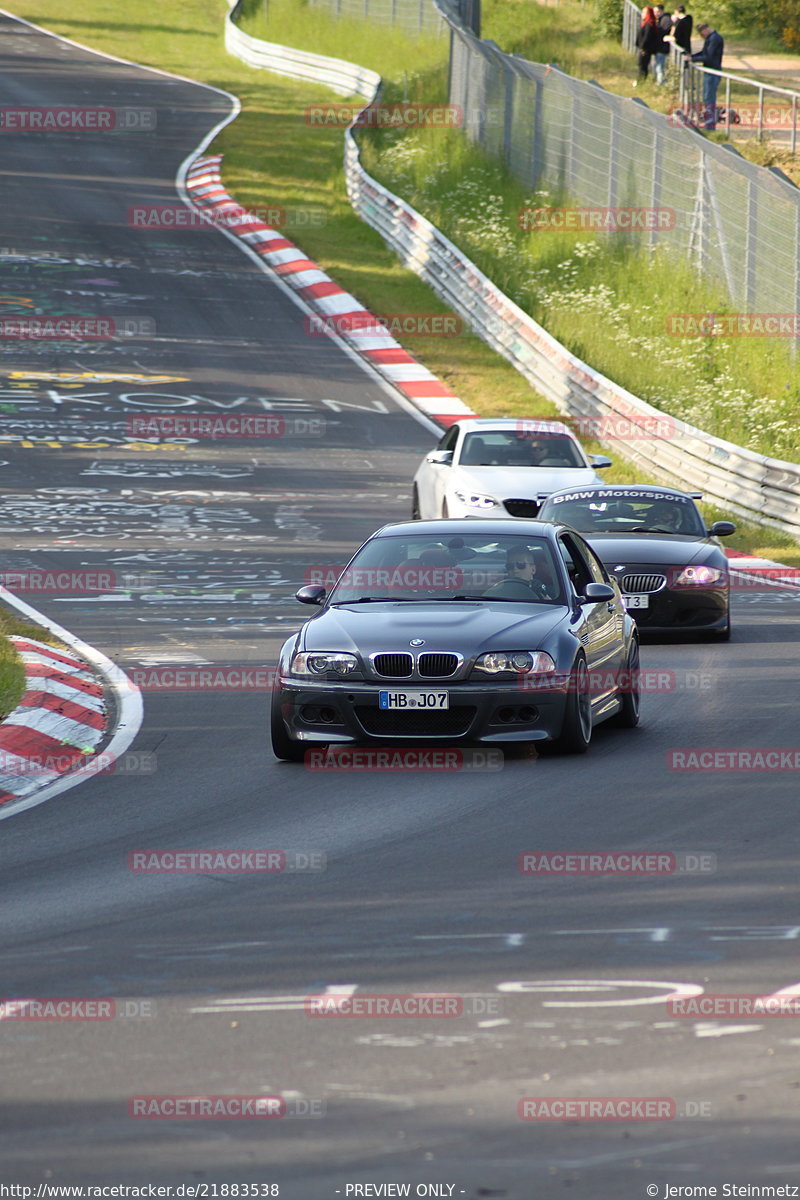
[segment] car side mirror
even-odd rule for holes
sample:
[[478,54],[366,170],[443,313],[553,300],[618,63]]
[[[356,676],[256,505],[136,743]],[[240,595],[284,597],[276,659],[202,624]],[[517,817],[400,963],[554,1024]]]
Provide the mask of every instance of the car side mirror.
[[609,584],[592,582],[586,585],[581,600],[581,604],[590,604],[615,601],[616,595],[614,589]]
[[711,536],[723,537],[732,535],[736,530],[736,526],[733,522],[722,520],[724,521],[718,521],[712,524],[708,531]]
[[452,465],[454,451],[448,450],[436,450],[427,455],[426,462],[432,465],[448,466]]
[[313,605],[321,605],[326,597],[326,589],[324,585],[319,584],[302,586],[295,594],[295,599],[301,603]]
[[610,467],[612,464],[612,460],[604,455],[589,455],[590,461],[595,468],[601,470]]

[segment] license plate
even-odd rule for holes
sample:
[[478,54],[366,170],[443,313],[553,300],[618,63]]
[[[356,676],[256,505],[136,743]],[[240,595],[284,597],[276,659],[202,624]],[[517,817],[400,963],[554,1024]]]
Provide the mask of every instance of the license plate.
[[649,607],[649,594],[637,594],[635,595],[623,595],[622,599],[626,609],[643,609]]
[[379,692],[379,709],[402,710],[417,710],[421,709],[434,710],[449,710],[449,693],[445,691],[404,691],[393,690]]

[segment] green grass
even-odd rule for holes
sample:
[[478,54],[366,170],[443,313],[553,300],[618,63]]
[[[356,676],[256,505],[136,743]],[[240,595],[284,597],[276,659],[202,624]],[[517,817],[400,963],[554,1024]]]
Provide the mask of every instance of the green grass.
[[[355,217],[347,201],[342,172],[342,129],[310,126],[305,119],[306,106],[332,99],[330,92],[250,69],[224,52],[222,24],[227,8],[221,0],[137,0],[135,22],[112,0],[89,0],[65,13],[63,0],[37,0],[18,9],[23,16],[97,48],[210,83],[238,94],[245,111],[216,141],[213,149],[224,154],[223,171],[227,187],[245,205],[311,206],[324,211],[325,224],[295,235],[305,251],[369,308],[382,312],[444,312],[444,307],[412,273],[400,267],[377,234]],[[477,338],[469,334],[451,338],[404,337],[404,344],[477,412],[487,415],[556,415],[554,407],[535,394],[523,378]],[[382,57],[391,46],[394,61],[395,33],[367,37],[362,29],[347,47],[326,40],[328,33],[315,14],[313,43],[304,48],[349,57],[389,75],[388,97],[433,101],[444,98],[443,56],[447,40],[428,37],[408,45],[398,38],[397,62],[387,68]],[[800,549],[789,539],[757,527],[743,527],[728,544],[741,550],[800,564]],[[471,167],[465,143],[460,139],[433,144],[441,157],[433,164],[454,176]],[[557,274],[565,255],[574,253],[575,239],[560,242],[560,235],[550,235],[535,271],[548,267]],[[506,202],[514,214],[520,199],[494,163],[474,164],[496,172],[497,188],[510,189]],[[540,15],[538,5],[492,0],[489,12],[507,7],[527,17]],[[611,481],[646,480],[625,463],[617,463],[605,476]],[[573,48],[588,75],[593,69],[591,37]],[[514,265],[507,256],[497,265],[500,286],[513,283]],[[286,23],[260,31],[269,40],[290,41]],[[566,1],[560,6],[541,9],[548,21],[579,6]],[[599,277],[598,265],[578,263],[577,289],[586,290],[581,265],[588,265],[588,280]],[[616,277],[621,283],[629,272],[622,248],[617,248]],[[586,317],[579,318],[580,351],[589,352]],[[379,137],[369,135],[367,153],[377,157],[383,152]],[[471,250],[469,229],[463,228],[458,238]],[[391,134],[383,143],[388,148],[399,141]],[[475,257],[488,251],[475,246]]]

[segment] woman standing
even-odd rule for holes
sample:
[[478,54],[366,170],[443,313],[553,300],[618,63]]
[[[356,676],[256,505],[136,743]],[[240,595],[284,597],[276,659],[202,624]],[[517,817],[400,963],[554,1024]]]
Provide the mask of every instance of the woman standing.
[[638,51],[638,64],[639,80],[647,80],[650,61],[653,55],[657,50],[661,41],[661,35],[655,15],[653,7],[648,5],[642,11],[642,22],[636,38],[636,44]]

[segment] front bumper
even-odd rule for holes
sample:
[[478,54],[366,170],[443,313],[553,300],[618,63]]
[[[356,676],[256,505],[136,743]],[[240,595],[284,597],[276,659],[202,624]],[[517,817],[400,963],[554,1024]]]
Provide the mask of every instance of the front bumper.
[[275,699],[290,738],[309,744],[380,744],[402,742],[453,744],[458,743],[511,743],[549,740],[558,737],[562,728],[567,697],[566,687],[530,690],[513,682],[490,684],[409,684],[409,690],[448,691],[450,707],[446,710],[380,710],[378,693],[382,690],[397,690],[396,680],[383,683],[345,682],[307,683],[293,680],[281,682]]
[[651,600],[647,609],[628,609],[642,632],[673,633],[683,631],[707,631],[722,630],[727,623],[729,608],[729,590],[725,588],[689,588],[675,589],[665,588],[658,592],[649,594]]

